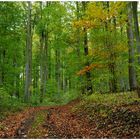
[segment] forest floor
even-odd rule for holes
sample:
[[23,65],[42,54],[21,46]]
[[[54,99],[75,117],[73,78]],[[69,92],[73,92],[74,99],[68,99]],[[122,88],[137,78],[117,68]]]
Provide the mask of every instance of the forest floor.
[[0,138],[57,138],[64,138],[62,139],[69,138],[140,138],[140,102],[134,102],[130,104],[126,104],[119,106],[111,106],[100,104],[93,103],[86,106],[79,100],[73,100],[69,104],[61,106],[47,107],[34,107],[26,108],[24,111],[13,114],[4,119],[0,121]]

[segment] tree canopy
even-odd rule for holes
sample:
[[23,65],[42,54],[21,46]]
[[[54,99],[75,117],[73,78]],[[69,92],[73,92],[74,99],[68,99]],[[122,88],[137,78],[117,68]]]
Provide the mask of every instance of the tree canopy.
[[104,93],[113,93],[139,89],[139,56],[140,50],[139,23],[139,14],[137,10],[137,2],[76,2],[55,2],[47,1],[45,2],[0,2],[0,12],[1,10],[0,19],[0,53],[1,57],[0,66],[0,82],[1,90],[5,90],[11,97],[13,96],[25,102],[34,102],[38,103],[47,102],[47,99],[55,97],[60,98],[64,96],[70,96],[74,97],[81,96],[81,93],[85,94]]

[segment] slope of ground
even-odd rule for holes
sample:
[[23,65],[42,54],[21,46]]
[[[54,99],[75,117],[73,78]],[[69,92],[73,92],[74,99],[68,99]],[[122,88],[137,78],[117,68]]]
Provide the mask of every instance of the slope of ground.
[[[79,100],[75,100],[66,105],[61,106],[49,107],[35,107],[29,108],[24,111],[8,117],[4,120],[0,122],[0,138],[140,138],[140,101],[135,98],[131,100],[124,102],[117,103],[119,102],[110,101],[106,102],[103,95],[97,99],[97,94],[96,97],[92,96],[80,101]],[[116,95],[113,97],[109,97],[112,99],[116,97],[116,101],[121,97]],[[125,99],[130,97],[126,96]]]

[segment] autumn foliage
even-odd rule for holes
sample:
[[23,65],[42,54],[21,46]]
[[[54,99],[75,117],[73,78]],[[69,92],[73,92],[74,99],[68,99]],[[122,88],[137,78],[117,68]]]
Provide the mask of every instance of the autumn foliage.
[[85,66],[83,69],[78,72],[77,71],[77,75],[83,75],[87,72],[92,70],[94,68],[102,68],[104,66],[101,64],[90,64],[89,66]]

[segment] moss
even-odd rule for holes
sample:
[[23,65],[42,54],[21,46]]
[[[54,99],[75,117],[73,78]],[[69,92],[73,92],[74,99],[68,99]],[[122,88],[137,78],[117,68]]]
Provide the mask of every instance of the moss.
[[114,109],[118,107],[118,106],[129,105],[136,104],[134,103],[140,104],[140,100],[135,92],[128,92],[126,93],[107,94],[93,94],[89,96],[85,96],[81,102],[72,109],[73,112],[81,114],[81,113],[87,115],[91,117],[100,116],[105,117],[111,114],[113,110]]
[[98,103],[110,105],[116,105],[129,104],[136,101],[139,102],[140,102],[140,99],[138,98],[136,93],[134,92],[126,92],[126,93],[106,94],[93,94],[84,98],[84,101],[87,103]]
[[46,113],[48,112],[45,111],[42,111],[38,112],[35,118],[31,127],[28,132],[28,137],[31,138],[40,138],[41,137],[43,132],[42,125],[44,122],[46,117]]

